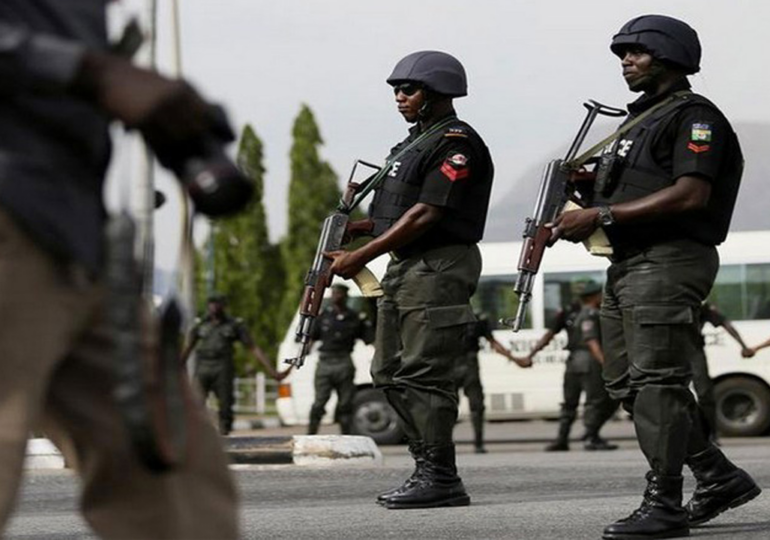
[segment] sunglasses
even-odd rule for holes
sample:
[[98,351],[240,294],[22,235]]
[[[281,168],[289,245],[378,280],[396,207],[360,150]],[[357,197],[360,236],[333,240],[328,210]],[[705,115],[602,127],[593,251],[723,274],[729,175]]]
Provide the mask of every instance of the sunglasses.
[[421,85],[413,83],[403,83],[393,87],[394,94],[397,95],[400,93],[404,94],[406,96],[411,96],[418,92],[418,91],[422,89]]

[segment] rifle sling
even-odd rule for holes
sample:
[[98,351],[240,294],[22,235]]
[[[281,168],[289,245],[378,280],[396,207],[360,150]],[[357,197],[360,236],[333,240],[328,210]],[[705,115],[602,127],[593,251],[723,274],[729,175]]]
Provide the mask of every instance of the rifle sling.
[[645,111],[633,119],[623,125],[613,133],[594,145],[585,152],[576,158],[565,164],[568,169],[577,170],[583,165],[601,149],[621,136],[629,131],[634,127],[653,113],[668,105],[677,99],[692,92],[689,90],[683,90],[674,93],[666,99]]

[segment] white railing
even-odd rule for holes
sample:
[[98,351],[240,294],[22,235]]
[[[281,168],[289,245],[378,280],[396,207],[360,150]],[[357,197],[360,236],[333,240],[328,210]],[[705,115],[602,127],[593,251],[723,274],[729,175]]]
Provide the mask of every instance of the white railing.
[[234,382],[235,386],[235,400],[234,411],[238,413],[255,414],[262,415],[272,412],[277,395],[278,382],[271,378],[267,378],[264,373],[260,372],[251,377],[236,378]]

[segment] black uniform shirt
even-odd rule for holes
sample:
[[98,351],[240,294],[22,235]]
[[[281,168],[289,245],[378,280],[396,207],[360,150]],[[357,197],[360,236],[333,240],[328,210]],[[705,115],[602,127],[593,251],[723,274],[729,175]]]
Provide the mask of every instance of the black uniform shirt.
[[199,361],[218,361],[232,359],[234,351],[234,344],[239,341],[245,346],[249,348],[253,347],[253,343],[243,321],[226,316],[221,321],[208,317],[199,322],[191,331],[193,337],[197,340],[196,355]]
[[372,341],[368,322],[356,312],[348,308],[338,312],[332,305],[322,311],[311,327],[310,338],[315,341],[322,341],[319,352],[324,353],[349,353],[353,350],[356,340],[360,339],[368,343]]
[[574,329],[575,322],[580,312],[580,305],[571,305],[565,309],[561,309],[555,314],[554,318],[546,328],[556,334],[563,330],[566,330],[568,337],[567,349],[572,350],[577,344],[578,337]]

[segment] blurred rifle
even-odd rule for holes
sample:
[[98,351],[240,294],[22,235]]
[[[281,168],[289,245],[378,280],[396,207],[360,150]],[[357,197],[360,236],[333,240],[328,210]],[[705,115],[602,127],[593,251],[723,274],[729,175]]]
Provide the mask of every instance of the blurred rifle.
[[[296,340],[300,345],[300,350],[297,356],[284,361],[298,369],[303,365],[311,344],[310,333],[312,325],[320,310],[326,288],[331,284],[332,276],[329,271],[333,261],[323,253],[339,250],[352,239],[371,232],[374,224],[368,220],[350,222],[350,215],[362,198],[355,199],[355,195],[367,191],[367,187],[380,175],[376,174],[359,183],[353,182],[358,164],[381,171],[381,167],[356,159],[350,175],[346,190],[335,212],[324,220],[313,263],[306,276],[304,289],[299,309],[300,318],[296,331]],[[382,294],[378,279],[365,267],[353,279],[365,297],[376,297]]]
[[[625,111],[607,106],[592,100],[584,104],[588,112],[564,159],[555,159],[548,163],[542,177],[532,217],[526,218],[523,234],[523,242],[518,264],[518,273],[514,288],[519,300],[516,317],[504,319],[500,322],[516,331],[521,328],[529,301],[535,277],[539,269],[542,258],[551,236],[551,229],[545,225],[552,223],[561,212],[583,206],[577,186],[578,182],[592,182],[595,178],[595,174],[584,169],[584,165],[588,163],[594,154],[610,140],[606,139],[576,158],[577,153],[593,123],[598,115],[617,117],[625,116]],[[603,231],[599,229],[586,243],[592,253],[602,254],[602,246],[611,250]]]

